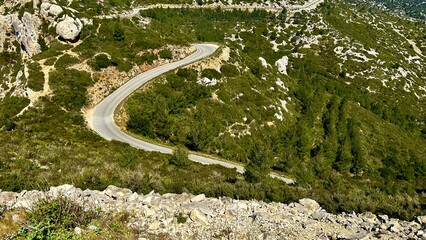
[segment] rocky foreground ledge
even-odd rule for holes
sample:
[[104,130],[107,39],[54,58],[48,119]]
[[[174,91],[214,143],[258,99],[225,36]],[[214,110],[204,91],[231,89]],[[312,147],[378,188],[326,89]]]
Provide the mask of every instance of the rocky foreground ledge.
[[146,195],[134,193],[130,190],[111,186],[103,191],[89,190],[82,190],[71,185],[63,185],[56,187],[51,187],[49,191],[23,191],[19,193],[0,191],[0,205],[5,205],[9,208],[21,208],[30,209],[37,200],[44,198],[67,197],[88,208],[98,208],[105,212],[129,212],[132,216],[128,227],[154,234],[161,234],[176,239],[307,239],[419,239],[426,240],[426,216],[418,217],[415,221],[409,222],[391,218],[385,215],[378,216],[368,212],[360,214],[351,213],[331,214],[322,209],[316,201],[309,199],[302,199],[297,203],[286,204],[278,203],[267,203],[260,201],[253,201],[237,200],[226,197],[218,198],[208,198],[203,194],[197,196],[185,193],[181,194],[166,194],[162,195],[152,192]]

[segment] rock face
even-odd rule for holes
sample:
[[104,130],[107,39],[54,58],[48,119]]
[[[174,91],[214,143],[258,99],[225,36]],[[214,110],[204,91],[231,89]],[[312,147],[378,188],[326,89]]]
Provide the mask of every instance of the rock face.
[[[116,212],[127,211],[133,214],[127,226],[142,233],[140,238],[148,237],[143,234],[167,236],[172,239],[311,239],[426,239],[426,235],[422,224],[426,217],[419,217],[416,222],[403,221],[383,215],[377,216],[371,213],[351,214],[342,213],[337,215],[331,214],[322,209],[318,203],[311,199],[302,199],[297,203],[292,203],[288,205],[280,203],[265,203],[261,201],[248,201],[231,199],[226,197],[220,198],[208,198],[203,194],[195,196],[186,193],[180,194],[166,194],[162,195],[152,192],[146,195],[134,193],[127,189],[110,186],[103,191],[89,190],[81,190],[69,184],[56,187],[51,187],[49,191],[44,193],[39,191],[24,191],[20,193],[6,192],[0,192],[0,205],[4,205],[10,208],[23,208],[30,209],[37,200],[46,197],[52,198],[60,196],[67,197],[85,206],[95,206],[105,212]],[[76,227],[76,233],[82,229]],[[98,227],[94,225],[90,228],[97,229]]]
[[80,33],[83,27],[83,25],[81,21],[77,18],[73,18],[68,16],[69,15],[65,15],[64,19],[59,22],[56,26],[56,32],[59,36],[65,40],[70,41],[72,42],[77,40]]
[[12,25],[19,42],[26,53],[31,56],[40,52],[40,45],[38,44],[39,32],[39,28],[41,24],[41,20],[37,16],[24,12],[22,19],[19,19],[17,14],[12,16]]

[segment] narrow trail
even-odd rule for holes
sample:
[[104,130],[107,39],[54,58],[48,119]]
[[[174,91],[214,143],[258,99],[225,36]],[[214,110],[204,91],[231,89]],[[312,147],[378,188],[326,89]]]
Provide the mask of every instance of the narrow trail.
[[[144,84],[153,79],[167,72],[192,63],[202,59],[206,58],[212,54],[217,50],[218,46],[211,44],[195,44],[193,45],[196,49],[196,52],[181,60],[171,63],[163,65],[142,73],[133,78],[116,90],[102,101],[91,111],[91,115],[88,119],[88,125],[101,136],[108,140],[115,140],[127,143],[133,147],[147,151],[155,151],[167,154],[172,154],[174,149],[154,144],[132,137],[121,130],[114,122],[114,113],[122,102],[130,95]],[[244,168],[240,165],[196,154],[190,154],[188,158],[192,161],[207,165],[210,164],[217,164],[229,168],[235,168],[237,172],[242,173],[244,172]],[[281,180],[288,184],[295,184],[294,180],[282,177],[272,172],[270,176]]]

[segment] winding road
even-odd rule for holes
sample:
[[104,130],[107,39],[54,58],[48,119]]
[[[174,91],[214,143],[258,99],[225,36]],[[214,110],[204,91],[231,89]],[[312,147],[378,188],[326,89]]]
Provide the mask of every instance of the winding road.
[[[218,49],[218,45],[208,44],[196,44],[192,45],[197,49],[193,54],[181,60],[171,63],[163,65],[142,73],[136,76],[123,85],[107,97],[94,108],[88,121],[89,126],[102,137],[108,140],[115,140],[127,143],[133,147],[147,151],[155,151],[167,154],[172,154],[173,150],[170,148],[154,144],[132,137],[121,130],[114,122],[114,113],[120,104],[130,95],[144,84],[153,79],[169,71],[192,63],[207,57],[214,53]],[[229,168],[235,168],[237,172],[243,173],[244,169],[242,166],[227,162],[199,155],[191,154],[187,157],[192,161],[204,164],[217,164]],[[271,172],[272,177],[280,179],[288,184],[294,184],[295,182],[291,179],[285,178]]]

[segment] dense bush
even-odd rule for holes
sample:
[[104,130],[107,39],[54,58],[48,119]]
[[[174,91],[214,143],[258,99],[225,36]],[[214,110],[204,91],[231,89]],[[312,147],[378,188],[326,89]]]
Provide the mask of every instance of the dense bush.
[[27,239],[51,239],[70,238],[74,233],[75,227],[86,227],[91,221],[99,216],[99,213],[92,209],[87,210],[73,201],[64,197],[59,197],[55,199],[44,199],[37,202],[32,210],[28,212],[28,217],[29,225],[24,227],[20,230],[18,235]]
[[172,59],[173,55],[172,57],[172,52],[168,49],[163,49],[165,50],[161,50],[159,53],[159,57],[163,59]]
[[234,77],[238,76],[239,72],[238,68],[235,66],[231,64],[225,64],[221,66],[220,70],[223,75],[227,77]]
[[92,67],[96,70],[98,71],[104,68],[107,68],[108,66],[117,65],[117,64],[111,61],[109,57],[105,54],[100,54],[96,56],[93,63],[92,62]]

